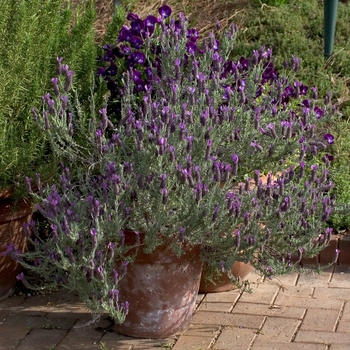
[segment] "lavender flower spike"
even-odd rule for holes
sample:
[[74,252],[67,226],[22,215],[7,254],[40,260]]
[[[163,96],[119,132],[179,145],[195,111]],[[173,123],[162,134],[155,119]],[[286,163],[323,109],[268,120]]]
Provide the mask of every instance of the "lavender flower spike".
[[238,166],[239,158],[237,154],[233,154],[232,157],[233,166],[232,169],[232,175],[235,176],[237,175],[238,170]]
[[72,83],[72,78],[74,74],[74,71],[70,70],[67,70],[66,73],[66,79],[64,89],[65,92],[68,92],[70,90]]

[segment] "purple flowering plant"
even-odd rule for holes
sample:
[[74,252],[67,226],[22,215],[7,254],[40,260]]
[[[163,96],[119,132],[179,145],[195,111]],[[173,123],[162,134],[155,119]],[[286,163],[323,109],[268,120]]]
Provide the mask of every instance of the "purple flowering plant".
[[[45,130],[54,153],[64,161],[57,184],[44,189],[39,182],[37,193],[32,192],[38,201],[38,208],[51,224],[51,238],[43,241],[37,234],[32,240],[35,250],[25,255],[24,264],[33,268],[51,281],[77,291],[93,312],[107,311],[121,323],[129,305],[118,301],[118,281],[127,271],[127,263],[132,261],[125,243],[125,230],[145,234],[140,248],[149,254],[160,245],[169,245],[180,255],[185,244],[202,246],[202,260],[219,269],[231,267],[234,261],[251,262],[258,271],[268,276],[291,272],[303,256],[314,256],[329,242],[331,231],[326,224],[335,202],[329,193],[332,185],[328,178],[329,156],[320,164],[314,164],[315,156],[335,140],[331,134],[321,135],[316,132],[319,125],[326,125],[331,120],[333,109],[331,105],[318,103],[316,88],[309,89],[299,81],[293,81],[292,75],[299,63],[294,56],[284,72],[275,70],[271,49],[262,48],[253,52],[251,57],[232,60],[230,54],[234,39],[235,27],[217,37],[213,34],[199,41],[195,29],[188,27],[187,19],[181,14],[177,20],[170,18],[171,9],[163,5],[158,19],[150,16],[143,20],[133,13],[128,15],[132,27],[123,27],[118,37],[126,54],[120,58],[133,61],[121,73],[123,83],[118,89],[119,119],[108,109],[116,95],[111,94],[105,103],[97,104],[93,95],[89,112],[81,106],[75,92],[73,74],[62,74],[52,81],[56,92],[43,98],[43,112],[33,111],[37,122]],[[148,69],[150,74],[140,86],[140,76]],[[115,260],[124,261],[123,270],[116,270]],[[110,45],[109,57],[117,56]],[[28,190],[31,191],[32,181],[27,179]],[[113,70],[114,58],[108,61]],[[266,182],[260,177],[267,172]],[[64,66],[63,72],[69,71],[69,66]]]

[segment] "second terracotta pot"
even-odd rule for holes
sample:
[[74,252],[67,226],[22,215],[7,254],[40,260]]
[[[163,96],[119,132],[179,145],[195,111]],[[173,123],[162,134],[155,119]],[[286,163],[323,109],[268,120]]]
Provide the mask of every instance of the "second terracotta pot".
[[[200,284],[199,291],[200,293],[204,293],[223,292],[229,291],[237,288],[237,286],[232,283],[227,273],[221,273],[221,277],[215,282],[215,284],[209,281],[205,278],[205,266],[204,266]],[[243,280],[249,273],[252,269],[252,265],[249,263],[235,262],[231,269],[231,273],[235,278],[239,278]]]

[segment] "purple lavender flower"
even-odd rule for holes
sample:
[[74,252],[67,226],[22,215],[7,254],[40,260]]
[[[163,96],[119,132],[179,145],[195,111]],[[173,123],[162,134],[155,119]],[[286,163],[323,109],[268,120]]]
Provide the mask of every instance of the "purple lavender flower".
[[240,230],[237,230],[235,233],[235,243],[237,250],[240,246],[241,242],[241,234]]
[[72,84],[72,78],[74,74],[74,71],[70,70],[67,70],[66,73],[66,79],[64,87],[64,91],[67,92],[69,91]]
[[60,57],[56,57],[57,64],[57,68],[56,71],[58,75],[61,75],[62,73],[62,62],[64,58],[62,57],[58,58]]
[[132,31],[128,27],[124,26],[123,26],[120,31],[119,33],[118,40],[119,43],[124,42],[126,42],[130,40],[134,35]]
[[90,230],[90,233],[92,237],[93,245],[96,249],[97,245],[97,230],[94,228]]
[[112,77],[117,75],[118,71],[116,64],[113,62],[111,62],[109,67],[102,72],[100,70],[100,74],[98,71],[98,75],[107,75]]
[[150,28],[153,28],[154,30],[155,25],[160,22],[159,21],[158,18],[152,15],[148,15],[144,21],[146,28],[152,29]]
[[168,192],[166,188],[162,188],[162,203],[164,206],[167,202],[168,196]]
[[16,279],[18,280],[22,280],[26,277],[24,277],[24,273],[22,272],[16,276]]
[[14,257],[18,254],[21,254],[21,252],[13,242],[12,242],[5,246],[6,250],[0,253],[0,256],[9,256]]
[[[144,21],[139,18],[137,18],[132,20],[130,25],[132,33],[136,36],[138,36],[140,35],[142,30],[143,30],[145,25]],[[132,39],[131,38],[129,42],[131,43]]]
[[135,51],[129,56],[128,56],[127,60],[128,64],[132,67],[136,64],[142,65],[145,64],[146,60],[146,57],[144,53],[140,51]]
[[160,15],[163,20],[169,17],[170,17],[170,16],[172,12],[171,8],[167,5],[165,5],[161,6],[158,10],[158,11]]
[[186,45],[187,51],[190,55],[194,55],[198,49],[196,43],[192,41],[188,41]]
[[122,271],[123,275],[126,274],[127,270],[127,267],[129,263],[128,261],[123,261],[122,264]]
[[164,174],[161,174],[160,179],[160,189],[164,189],[165,187],[165,182],[167,177],[166,174],[162,173]]
[[324,139],[326,140],[329,145],[330,143],[330,145],[334,143],[334,136],[331,134],[328,133],[324,135]]

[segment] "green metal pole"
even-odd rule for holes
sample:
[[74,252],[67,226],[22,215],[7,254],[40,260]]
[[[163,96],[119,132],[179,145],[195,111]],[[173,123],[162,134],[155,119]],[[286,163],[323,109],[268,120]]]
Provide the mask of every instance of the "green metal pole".
[[331,56],[333,52],[334,41],[336,24],[337,12],[338,4],[339,0],[324,0],[324,56],[327,58]]

